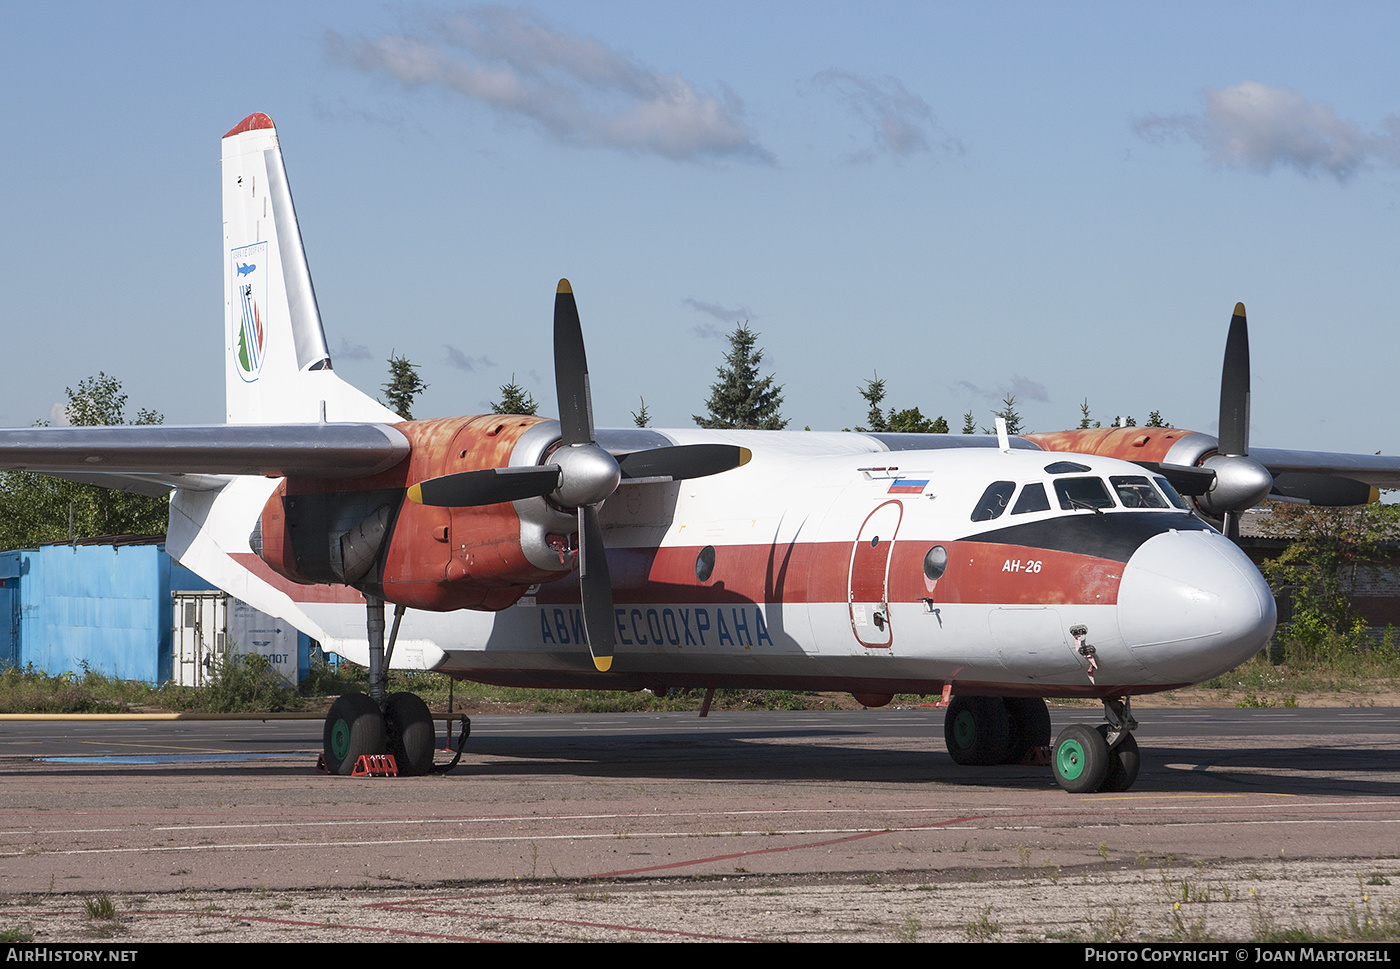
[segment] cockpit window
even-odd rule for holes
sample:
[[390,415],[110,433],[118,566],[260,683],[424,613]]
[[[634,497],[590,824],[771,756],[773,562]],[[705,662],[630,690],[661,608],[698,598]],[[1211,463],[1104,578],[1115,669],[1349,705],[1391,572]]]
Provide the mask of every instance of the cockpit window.
[[1167,508],[1166,504],[1145,476],[1133,475],[1110,476],[1110,481],[1122,506],[1126,508]]
[[1004,512],[1015,489],[1015,483],[1007,481],[998,481],[990,485],[984,492],[978,502],[971,516],[971,520],[975,522],[991,520],[997,518]]
[[1011,513],[1016,515],[1050,510],[1050,504],[1043,484],[1039,482],[1034,482],[1025,485],[1017,499]]
[[1186,501],[1175,489],[1166,478],[1155,475],[1153,479],[1159,488],[1173,506],[1181,510],[1190,510]]
[[1101,478],[1095,477],[1058,478],[1054,483],[1061,508],[1067,510],[1094,510],[1114,507],[1114,502]]

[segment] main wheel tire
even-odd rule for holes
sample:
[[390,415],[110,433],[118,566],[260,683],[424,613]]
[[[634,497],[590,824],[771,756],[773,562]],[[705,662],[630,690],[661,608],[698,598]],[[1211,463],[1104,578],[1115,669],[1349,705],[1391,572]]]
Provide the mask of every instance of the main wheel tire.
[[1040,698],[1005,698],[1004,702],[1009,720],[1010,744],[1004,763],[1019,764],[1032,749],[1049,745],[1051,740],[1051,721],[1046,702]]
[[999,698],[976,696],[955,696],[950,703],[945,718],[944,730],[947,749],[953,760],[960,765],[986,765],[999,764],[1005,760],[1010,746],[1010,724],[1005,705]]
[[1079,724],[1073,724],[1063,730],[1056,741],[1052,758],[1056,780],[1062,788],[1071,793],[1087,793],[1099,790],[1108,774],[1109,766],[1109,750],[1103,736],[1094,728]]
[[359,757],[368,754],[381,754],[385,752],[385,720],[378,706],[366,693],[344,694],[334,702],[326,717],[323,734],[323,743],[325,767],[330,774],[350,775]]
[[[1134,784],[1139,772],[1141,759],[1139,749],[1133,734],[1127,733],[1118,745],[1109,751],[1109,767],[1104,781],[1099,789],[1104,792],[1118,793],[1126,791]],[[1102,724],[1096,730],[1106,739],[1109,728],[1109,724]]]
[[400,691],[389,696],[385,711],[387,749],[395,758],[400,775],[420,776],[431,772],[436,743],[434,722],[427,706],[418,695]]

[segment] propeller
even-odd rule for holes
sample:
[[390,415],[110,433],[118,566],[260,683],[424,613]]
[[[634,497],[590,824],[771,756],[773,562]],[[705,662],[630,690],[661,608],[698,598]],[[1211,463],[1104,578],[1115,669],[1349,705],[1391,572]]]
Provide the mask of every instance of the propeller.
[[1246,312],[1243,303],[1237,303],[1230,323],[1222,370],[1217,453],[1202,462],[1202,466],[1217,473],[1215,482],[1197,501],[1203,509],[1222,518],[1223,530],[1227,537],[1238,542],[1241,513],[1262,501],[1273,488],[1273,477],[1265,467],[1248,456],[1250,413],[1250,362]]
[[746,447],[712,444],[667,446],[615,456],[596,443],[585,348],[575,299],[568,279],[561,279],[557,287],[554,314],[554,355],[561,441],[543,466],[490,468],[435,477],[409,487],[407,498],[421,504],[444,507],[471,507],[536,497],[547,498],[562,509],[573,509],[577,517],[577,557],[585,632],[596,669],[605,672],[611,668],[614,644],[613,603],[611,581],[598,513],[603,502],[612,495],[622,480],[651,483],[702,477],[727,471],[747,463],[752,455]]

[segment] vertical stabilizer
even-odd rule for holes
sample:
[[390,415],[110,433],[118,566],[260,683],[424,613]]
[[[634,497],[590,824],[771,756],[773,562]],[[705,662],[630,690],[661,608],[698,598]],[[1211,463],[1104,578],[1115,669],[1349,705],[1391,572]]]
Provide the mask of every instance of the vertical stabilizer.
[[322,401],[329,421],[398,421],[398,416],[334,376],[275,127],[267,115],[255,112],[223,136],[222,149],[225,282],[226,418],[229,423],[311,422],[320,419]]

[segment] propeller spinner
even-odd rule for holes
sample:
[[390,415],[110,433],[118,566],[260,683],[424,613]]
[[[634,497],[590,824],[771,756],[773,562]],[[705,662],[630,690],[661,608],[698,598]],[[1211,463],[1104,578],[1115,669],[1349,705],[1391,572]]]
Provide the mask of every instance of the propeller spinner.
[[561,440],[544,465],[527,468],[491,468],[431,478],[409,488],[408,499],[422,504],[446,507],[472,507],[540,496],[577,515],[577,556],[585,632],[596,669],[605,672],[611,668],[614,644],[611,579],[598,515],[600,507],[624,479],[640,483],[674,481],[720,473],[746,464],[751,457],[749,449],[728,445],[675,445],[615,456],[596,443],[585,348],[574,295],[567,279],[561,279],[556,290],[554,317],[555,372]]

